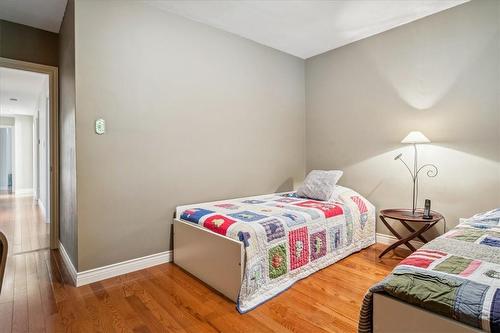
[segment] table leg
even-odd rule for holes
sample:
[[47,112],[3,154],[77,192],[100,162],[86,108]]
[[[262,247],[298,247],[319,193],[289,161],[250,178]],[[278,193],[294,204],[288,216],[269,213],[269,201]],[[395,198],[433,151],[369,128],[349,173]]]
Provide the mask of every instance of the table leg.
[[[401,220],[401,222],[403,225],[404,226],[412,233],[413,233],[417,230],[414,229],[403,220]],[[420,236],[416,236],[424,243],[426,243],[428,242],[423,235],[418,235]]]
[[380,218],[384,224],[394,236],[396,236],[399,240],[385,249],[379,256],[379,258],[380,258],[388,252],[393,249],[404,243],[411,251],[416,251],[416,248],[408,242],[412,239],[412,237],[408,237],[404,239],[403,238],[385,219],[384,216],[380,216]]

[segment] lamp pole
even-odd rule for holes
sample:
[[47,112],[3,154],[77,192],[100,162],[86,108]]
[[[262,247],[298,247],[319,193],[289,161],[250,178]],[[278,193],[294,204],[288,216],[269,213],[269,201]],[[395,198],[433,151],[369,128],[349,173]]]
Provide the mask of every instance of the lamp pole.
[[438,173],[438,168],[433,164],[425,164],[419,167],[418,166],[418,152],[416,143],[412,143],[414,148],[414,157],[413,170],[409,167],[407,163],[402,159],[402,153],[397,155],[393,160],[399,160],[402,162],[409,172],[411,177],[413,186],[412,191],[412,216],[416,216],[416,212],[418,197],[418,176],[420,172],[425,168],[431,168],[427,172],[427,177],[436,177]]
[[417,184],[418,175],[417,168],[418,162],[417,160],[418,156],[417,147],[416,143],[413,143],[414,151],[414,161],[413,180],[412,202],[412,215],[415,215],[416,208],[417,202],[417,188],[416,190]]

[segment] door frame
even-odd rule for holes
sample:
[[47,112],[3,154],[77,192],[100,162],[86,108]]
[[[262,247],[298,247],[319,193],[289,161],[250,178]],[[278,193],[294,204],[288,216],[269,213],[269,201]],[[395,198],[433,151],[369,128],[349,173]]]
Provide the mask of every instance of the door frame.
[[58,68],[53,66],[45,65],[29,62],[0,57],[0,67],[23,70],[45,74],[49,75],[49,93],[50,115],[49,141],[50,149],[50,213],[51,218],[50,229],[50,249],[57,249],[59,245],[59,115],[58,108],[59,104],[58,93]]

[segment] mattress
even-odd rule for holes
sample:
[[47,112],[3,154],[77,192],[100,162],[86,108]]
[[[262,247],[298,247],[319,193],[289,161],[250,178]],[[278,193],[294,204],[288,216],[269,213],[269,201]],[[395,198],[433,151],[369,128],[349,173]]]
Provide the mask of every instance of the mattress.
[[176,218],[195,224],[216,233],[243,242],[245,251],[245,258],[243,279],[236,308],[242,313],[246,312],[284,291],[297,281],[351,254],[375,243],[375,208],[370,202],[353,190],[341,187],[338,200],[326,202],[297,197],[294,192],[258,196],[177,207]]
[[426,244],[401,262],[388,277],[371,288],[365,297],[360,315],[359,332],[372,332],[372,293],[380,293],[387,294],[398,299],[440,315],[445,316],[484,331],[500,333],[500,215],[500,209],[495,211],[497,216],[493,218],[489,216],[464,220],[455,228],[445,234]]

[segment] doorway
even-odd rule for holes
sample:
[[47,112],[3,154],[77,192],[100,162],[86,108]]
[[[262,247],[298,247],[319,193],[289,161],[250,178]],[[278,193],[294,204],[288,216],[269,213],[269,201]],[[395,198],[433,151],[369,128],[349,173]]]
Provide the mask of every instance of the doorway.
[[[58,164],[57,69],[58,68],[2,58],[0,58],[0,207],[9,207],[18,206],[23,207],[23,211],[29,211],[36,216],[19,219],[15,217],[7,228],[7,233],[14,242],[13,247],[17,252],[34,251],[48,248],[55,249],[59,244]],[[18,221],[35,221],[21,223]]]

